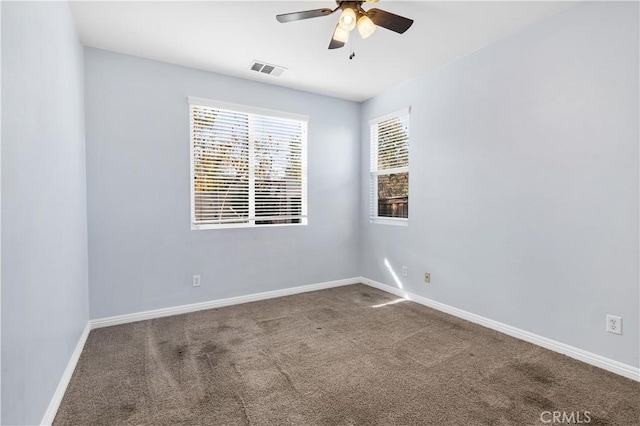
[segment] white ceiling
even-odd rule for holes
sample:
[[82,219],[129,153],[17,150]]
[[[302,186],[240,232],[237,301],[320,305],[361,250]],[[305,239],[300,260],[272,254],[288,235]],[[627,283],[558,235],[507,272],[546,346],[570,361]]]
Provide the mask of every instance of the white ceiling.
[[[349,61],[350,46],[335,50],[327,49],[339,12],[329,16],[283,24],[276,21],[275,14],[336,6],[333,0],[313,0],[309,1],[184,1],[108,2],[82,1],[72,2],[71,6],[82,43],[94,47],[215,72],[357,101],[366,100],[390,87],[451,62],[575,4],[567,1],[553,2],[536,1],[466,2],[399,1],[389,0],[365,4],[364,9],[375,7],[416,20],[413,25],[403,36],[379,27],[368,40],[361,40],[356,30],[352,34],[352,46],[357,56]],[[248,70],[252,60],[258,60],[288,68],[281,77],[274,77]]]

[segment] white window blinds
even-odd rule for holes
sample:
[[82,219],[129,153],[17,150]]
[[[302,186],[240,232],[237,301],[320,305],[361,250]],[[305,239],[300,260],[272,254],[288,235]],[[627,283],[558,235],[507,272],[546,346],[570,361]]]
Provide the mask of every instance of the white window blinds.
[[406,223],[408,216],[409,194],[409,107],[402,110],[370,121],[371,130],[370,161],[371,190],[370,197],[371,202],[370,206],[371,220],[375,222],[382,222],[389,223],[394,221]]
[[409,137],[408,132],[409,118],[408,114],[388,119],[379,123],[375,126],[377,154],[377,171],[408,167],[409,163]]
[[267,225],[306,224],[306,139],[307,121],[306,117],[285,113],[194,98],[189,98],[191,123],[192,173],[192,225],[194,229]]

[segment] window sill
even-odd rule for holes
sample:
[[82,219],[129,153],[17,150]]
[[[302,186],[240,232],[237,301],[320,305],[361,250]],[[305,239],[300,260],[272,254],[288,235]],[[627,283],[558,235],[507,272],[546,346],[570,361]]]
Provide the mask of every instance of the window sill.
[[408,219],[402,218],[383,218],[377,217],[379,218],[371,218],[370,221],[371,224],[391,225],[396,226],[408,226]]
[[306,218],[302,223],[271,224],[258,225],[245,223],[223,224],[191,224],[191,230],[203,230],[226,229],[239,229],[252,228],[256,229],[265,228],[288,227],[306,226],[307,224]]

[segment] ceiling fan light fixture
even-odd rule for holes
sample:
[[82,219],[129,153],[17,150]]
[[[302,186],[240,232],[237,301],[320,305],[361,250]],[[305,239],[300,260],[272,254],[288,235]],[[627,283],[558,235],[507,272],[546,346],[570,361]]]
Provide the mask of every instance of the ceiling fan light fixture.
[[376,26],[373,22],[369,17],[365,15],[361,15],[357,21],[357,28],[360,35],[363,39],[367,39],[370,36],[375,32]]
[[353,8],[347,6],[343,6],[343,10],[340,17],[339,22],[340,27],[345,31],[350,32],[355,28],[356,24],[356,14]]
[[345,30],[339,25],[337,25],[332,38],[335,40],[346,44],[348,41],[350,32]]

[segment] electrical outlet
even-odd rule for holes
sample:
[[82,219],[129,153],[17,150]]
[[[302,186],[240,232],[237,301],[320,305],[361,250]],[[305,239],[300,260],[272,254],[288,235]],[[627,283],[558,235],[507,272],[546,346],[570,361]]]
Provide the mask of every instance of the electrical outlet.
[[426,283],[430,283],[430,273],[426,272],[425,271],[424,279]]
[[403,277],[407,277],[408,275],[408,270],[407,266],[402,266],[402,275]]
[[610,333],[617,334],[622,334],[622,318],[617,316],[610,315],[606,315],[606,331]]
[[194,287],[200,287],[201,282],[201,278],[200,275],[194,275],[192,281],[193,288]]

